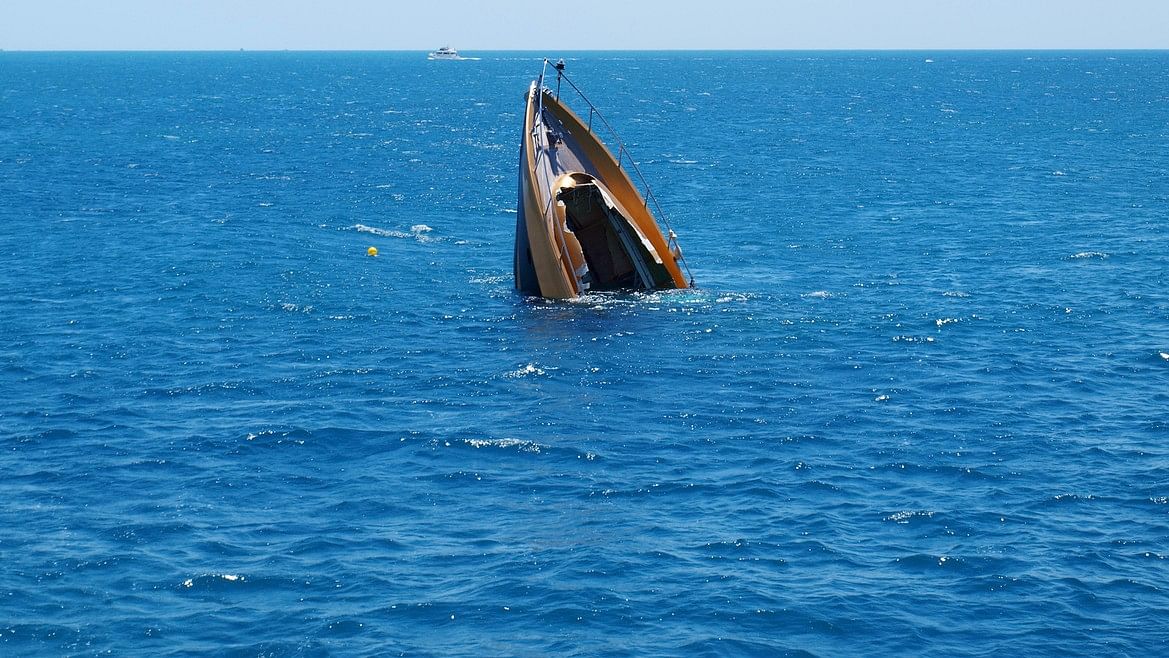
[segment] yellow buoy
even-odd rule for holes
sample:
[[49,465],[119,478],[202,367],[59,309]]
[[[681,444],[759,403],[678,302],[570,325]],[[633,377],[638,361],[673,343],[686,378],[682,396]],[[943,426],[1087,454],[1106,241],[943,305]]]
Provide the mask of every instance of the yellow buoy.
[[368,248],[367,253],[370,256],[376,256],[378,255],[378,251],[376,247],[372,246]]

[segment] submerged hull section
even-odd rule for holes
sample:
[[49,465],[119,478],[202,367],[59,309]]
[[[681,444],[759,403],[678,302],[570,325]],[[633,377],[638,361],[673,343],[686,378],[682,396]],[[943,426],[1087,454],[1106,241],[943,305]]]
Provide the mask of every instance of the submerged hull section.
[[514,262],[515,286],[522,294],[561,299],[573,298],[592,290],[646,290],[690,287],[679,265],[680,250],[663,234],[644,199],[623,168],[592,131],[579,118],[537,80],[529,89],[519,156],[519,181]]

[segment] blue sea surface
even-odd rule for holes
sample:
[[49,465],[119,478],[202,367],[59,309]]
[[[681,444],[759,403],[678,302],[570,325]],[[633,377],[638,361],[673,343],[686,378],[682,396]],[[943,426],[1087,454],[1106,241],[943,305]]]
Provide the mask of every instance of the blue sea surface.
[[1,53],[0,62],[0,655],[321,656],[1160,655],[1169,643],[1169,52],[564,53],[569,75],[621,133],[679,236],[698,287],[645,294],[598,294],[568,302],[523,298],[512,289],[512,256],[523,95],[543,64],[536,53],[479,53],[480,61],[432,62],[420,53]]

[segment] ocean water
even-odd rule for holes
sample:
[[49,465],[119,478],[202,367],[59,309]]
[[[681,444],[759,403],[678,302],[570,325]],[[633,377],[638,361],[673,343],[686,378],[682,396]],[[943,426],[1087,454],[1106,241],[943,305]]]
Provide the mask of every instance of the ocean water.
[[480,61],[428,62],[421,53],[243,53],[0,54],[0,655],[322,656],[1160,655],[1169,645],[1169,57],[1155,52],[565,53],[569,74],[622,134],[678,234],[698,288],[649,294],[603,294],[565,303],[524,298],[511,288],[517,157],[523,95],[542,65],[538,53],[480,53]]

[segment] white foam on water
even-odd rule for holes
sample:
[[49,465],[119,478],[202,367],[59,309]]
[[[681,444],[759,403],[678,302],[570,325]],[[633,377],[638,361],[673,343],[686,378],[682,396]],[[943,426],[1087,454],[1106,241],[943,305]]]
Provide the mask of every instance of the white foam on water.
[[935,514],[929,511],[911,510],[904,510],[892,514],[886,517],[885,520],[901,524],[906,524],[915,518],[931,518]]
[[352,228],[359,232],[368,233],[382,237],[415,239],[420,242],[431,242],[439,239],[429,235],[434,229],[424,224],[418,224],[411,226],[409,232],[390,229],[384,229],[360,224],[356,224]]
[[546,371],[542,368],[533,363],[529,363],[518,368],[503,375],[506,378],[521,378],[531,376],[541,376],[546,374]]
[[935,338],[931,336],[920,337],[905,335],[893,336],[893,342],[923,343],[931,343],[935,342]]
[[219,579],[231,582],[245,582],[246,580],[244,576],[239,574],[215,574],[202,574],[194,578],[188,578],[182,582],[182,587],[189,588],[193,587],[197,579]]
[[539,453],[546,447],[540,444],[530,441],[512,438],[503,438],[501,439],[469,439],[463,440],[466,444],[477,449],[488,448],[514,448],[522,452]]

